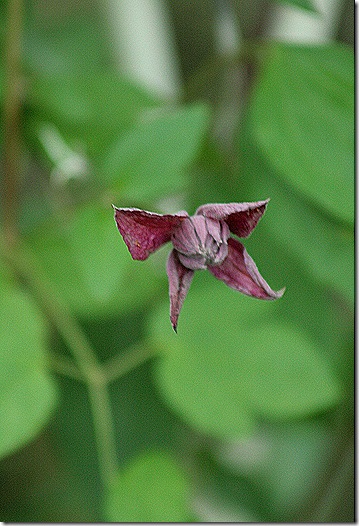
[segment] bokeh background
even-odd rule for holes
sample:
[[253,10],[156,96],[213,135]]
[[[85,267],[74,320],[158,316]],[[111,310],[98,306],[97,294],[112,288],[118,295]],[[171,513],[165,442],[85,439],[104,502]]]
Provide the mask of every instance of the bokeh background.
[[[1,62],[0,71],[1,122],[0,377],[0,519],[7,522],[350,522],[354,521],[353,384],[354,58],[353,3],[345,0],[62,0],[5,0],[0,7]],[[164,246],[144,262],[133,261],[115,226],[111,204],[169,214],[184,209],[192,214],[199,205],[209,202],[255,201],[271,197],[267,212],[245,245],[272,289],[287,288],[282,300],[263,302],[240,295],[206,272],[197,272],[180,316],[177,336],[169,322],[168,284],[165,269],[169,246]]]

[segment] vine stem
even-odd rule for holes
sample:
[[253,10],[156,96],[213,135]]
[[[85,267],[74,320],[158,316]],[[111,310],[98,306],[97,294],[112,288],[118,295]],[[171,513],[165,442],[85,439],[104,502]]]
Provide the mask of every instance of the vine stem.
[[15,247],[3,247],[4,255],[9,261],[16,272],[27,282],[33,293],[37,298],[44,311],[60,333],[73,355],[79,371],[88,389],[89,397],[93,418],[96,444],[98,455],[101,478],[105,488],[109,485],[117,471],[117,460],[115,434],[108,385],[104,369],[97,359],[96,354],[78,322],[73,316],[54,288],[43,274],[38,263],[31,252],[23,244]]
[[158,355],[158,351],[146,346],[135,345],[128,350],[125,354],[117,355],[105,362],[103,367],[105,371],[107,381],[112,382],[122,377],[148,360]]
[[5,242],[9,245],[15,245],[17,238],[17,195],[18,183],[21,166],[21,136],[20,125],[22,90],[21,65],[21,48],[24,6],[22,0],[9,0],[8,6],[4,53],[5,78],[4,93],[4,124],[3,193],[3,223]]

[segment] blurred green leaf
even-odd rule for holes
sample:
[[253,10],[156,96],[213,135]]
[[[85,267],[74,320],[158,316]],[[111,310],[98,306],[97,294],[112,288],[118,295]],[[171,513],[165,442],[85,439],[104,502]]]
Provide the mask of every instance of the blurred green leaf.
[[76,2],[70,2],[66,4],[62,2],[46,2],[45,5],[33,4],[28,10],[31,15],[27,17],[26,30],[23,35],[24,39],[23,51],[25,64],[34,71],[44,73],[57,74],[61,73],[66,74],[82,75],[86,74],[91,77],[95,71],[100,72],[112,62],[113,57],[106,36],[106,29],[101,8],[95,4],[80,4]]
[[189,487],[185,474],[170,455],[165,453],[150,452],[137,457],[124,471],[119,473],[118,477],[110,491],[107,501],[106,512],[109,521],[114,522],[190,522],[190,515],[188,507]]
[[78,209],[75,214],[68,229],[68,233],[74,259],[76,262],[83,282],[89,292],[92,296],[100,301],[106,302],[110,299],[116,289],[118,283],[121,279],[123,271],[123,262],[120,257],[120,250],[116,251],[116,247],[119,243],[119,239],[111,217],[110,211],[90,205]]
[[280,175],[307,197],[341,220],[352,223],[354,218],[354,164],[354,63],[352,51],[344,46],[333,44],[322,46],[303,46],[283,44],[275,44],[270,47],[269,54],[264,63],[251,103],[251,121],[255,137],[263,151]]
[[55,387],[51,379],[47,374],[45,360],[46,346],[45,342],[46,330],[45,321],[29,297],[20,290],[9,286],[2,289],[0,297],[0,392],[0,456],[11,453],[34,438],[46,423],[55,405],[56,395]]
[[214,282],[208,287],[190,291],[182,312],[178,335],[172,334],[166,309],[159,309],[153,320],[151,331],[154,344],[165,351],[163,359],[158,365],[157,380],[165,399],[187,421],[197,428],[207,433],[224,437],[242,436],[250,433],[258,415],[276,419],[303,417],[329,408],[340,399],[339,385],[315,344],[299,329],[278,319],[276,304],[256,301],[245,297],[227,288],[221,282]]
[[103,208],[96,205],[85,205],[60,221],[59,218],[52,218],[42,224],[26,236],[27,242],[34,252],[44,272],[62,295],[74,312],[87,317],[118,314],[142,304],[156,291],[159,281],[152,261],[134,262],[131,257],[116,228],[111,207]]
[[133,124],[142,112],[157,105],[158,101],[135,84],[117,74],[104,73],[100,74],[93,74],[89,76],[81,75],[38,76],[33,78],[29,86],[28,101],[30,112],[29,133],[39,128],[39,123],[53,123],[59,130],[61,135],[75,145],[80,147],[88,154],[94,157],[101,156],[112,142],[116,138]]
[[318,11],[314,4],[312,0],[276,0],[276,1],[284,4],[288,4],[295,7],[298,7],[307,11],[314,13],[318,13]]
[[[267,226],[278,239],[283,241],[299,258],[305,262],[307,269],[323,283],[328,286],[333,286],[344,295],[351,306],[353,304],[354,288],[354,236],[350,230],[342,228],[333,222],[327,221],[312,207],[302,199],[296,199],[295,195],[283,189],[278,181],[273,180],[271,184],[277,199],[276,206],[272,207],[270,219]],[[287,202],[292,197],[291,203]]]
[[[295,189],[286,184],[276,173],[272,166],[259,150],[251,134],[251,130],[246,125],[238,141],[241,161],[241,182],[248,186],[249,195],[271,198],[262,228],[268,228],[275,239],[282,242],[283,246],[294,254],[304,264],[306,269],[310,273],[325,286],[333,287],[346,298],[350,305],[353,305],[354,287],[354,234],[351,227],[340,225],[326,216]],[[248,174],[244,181],[244,174]]]
[[162,194],[182,190],[188,183],[185,170],[194,159],[199,149],[209,122],[209,112],[207,107],[202,104],[198,104],[169,111],[163,111],[136,126],[119,139],[110,149],[104,160],[102,168],[103,177],[121,197],[125,196],[128,200],[139,200],[145,198],[152,198]]

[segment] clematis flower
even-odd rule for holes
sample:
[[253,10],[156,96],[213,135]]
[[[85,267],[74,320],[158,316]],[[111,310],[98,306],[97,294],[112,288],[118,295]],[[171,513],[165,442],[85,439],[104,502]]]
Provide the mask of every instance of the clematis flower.
[[283,296],[284,289],[276,292],[271,289],[259,272],[253,260],[239,241],[229,235],[232,233],[241,238],[245,238],[249,236],[264,213],[269,199],[263,201],[225,204],[207,204],[198,208],[194,216],[190,216],[184,211],[173,214],[162,215],[135,208],[114,208],[116,224],[134,260],[144,260],[165,243],[172,242],[173,248],[167,261],[167,273],[169,281],[170,317],[173,329],[177,331],[178,317],[193,277],[195,270],[207,269],[216,277],[232,288],[246,295],[265,300],[273,300]]

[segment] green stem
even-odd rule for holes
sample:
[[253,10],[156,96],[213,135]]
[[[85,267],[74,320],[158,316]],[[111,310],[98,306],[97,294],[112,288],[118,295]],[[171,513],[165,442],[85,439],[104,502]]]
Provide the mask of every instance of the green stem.
[[8,259],[17,273],[26,280],[45,311],[63,338],[68,347],[71,351],[77,364],[79,371],[87,386],[93,416],[95,436],[101,475],[104,486],[109,484],[117,470],[117,465],[115,437],[110,399],[107,388],[107,381],[101,365],[98,361],[95,353],[81,327],[41,271],[39,266],[32,253],[23,246],[10,249],[4,249],[4,254]]
[[21,163],[21,144],[20,121],[22,92],[21,79],[21,43],[23,20],[23,0],[9,0],[8,5],[6,34],[5,38],[4,59],[5,75],[4,98],[4,128],[3,189],[2,193],[3,199],[3,223],[5,243],[12,245],[16,244],[17,234],[18,183]]
[[108,382],[114,381],[123,376],[149,359],[159,354],[158,352],[148,347],[143,347],[135,346],[123,355],[117,355],[107,361],[104,365],[104,371]]
[[51,354],[48,360],[48,364],[53,371],[57,373],[79,381],[84,381],[83,377],[76,366],[68,359],[62,356]]

